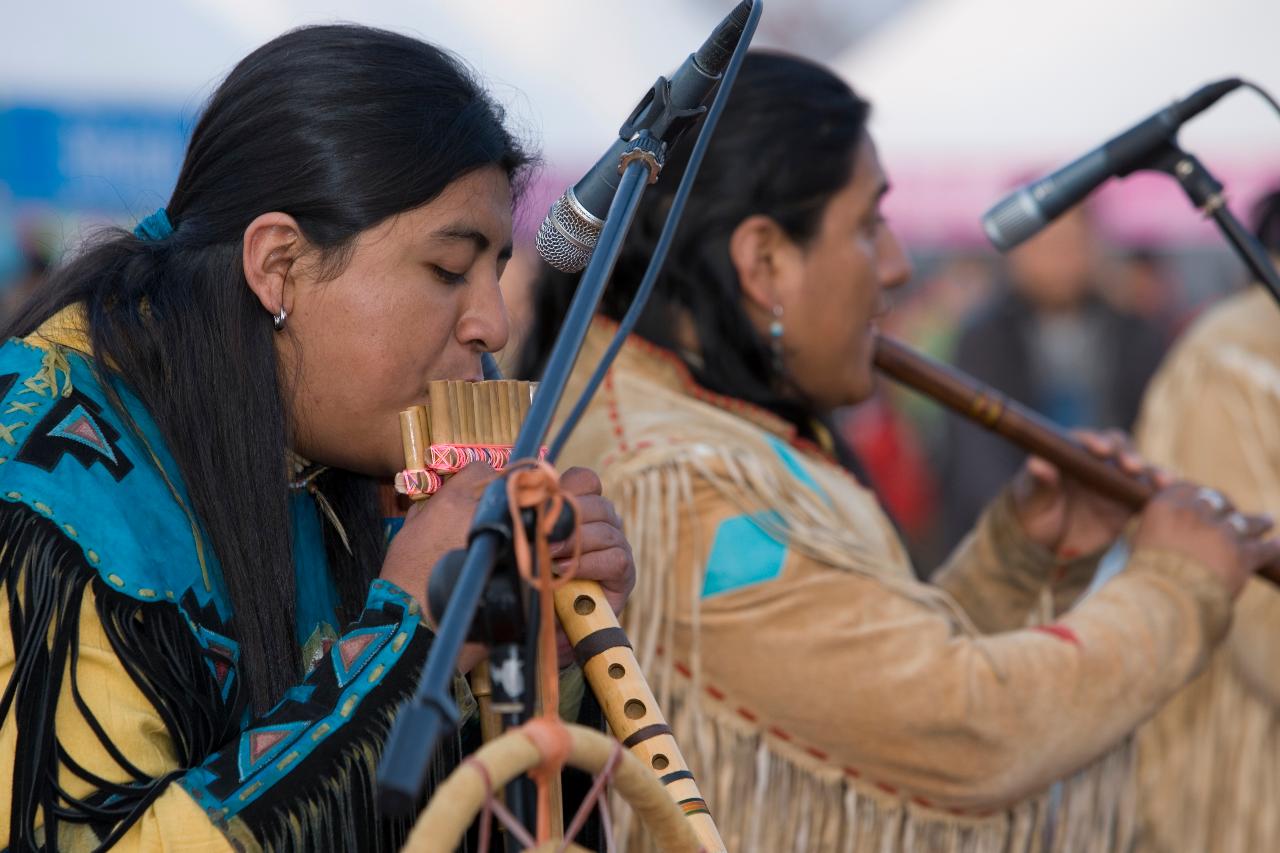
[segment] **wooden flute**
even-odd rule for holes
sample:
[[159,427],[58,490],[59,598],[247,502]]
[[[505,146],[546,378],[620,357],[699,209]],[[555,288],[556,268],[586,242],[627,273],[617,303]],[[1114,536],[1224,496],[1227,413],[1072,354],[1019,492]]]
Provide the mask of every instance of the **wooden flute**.
[[[934,360],[887,336],[877,335],[873,362],[881,372],[1035,455],[1040,456],[1093,489],[1136,510],[1140,510],[1155,494],[1155,486],[1147,479],[1132,475],[1096,456],[1064,432],[1058,425],[967,374]],[[1280,586],[1280,566],[1265,566],[1257,574]]]
[[[629,642],[597,581],[571,580],[554,592],[555,610],[593,692],[615,737],[650,768],[684,813],[706,853],[723,853],[725,848],[697,784],[642,673]],[[478,458],[500,470],[510,462],[511,446],[526,415],[533,387],[505,379],[479,382],[431,382],[428,407],[418,406],[400,413],[406,470],[397,477],[397,490],[413,499],[422,499],[438,488],[446,476]],[[481,670],[481,690],[487,689],[488,673]]]

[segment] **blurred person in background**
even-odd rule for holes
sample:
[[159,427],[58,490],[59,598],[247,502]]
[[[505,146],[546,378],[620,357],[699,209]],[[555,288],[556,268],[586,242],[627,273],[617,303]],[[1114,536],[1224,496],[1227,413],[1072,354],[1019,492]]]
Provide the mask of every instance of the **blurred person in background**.
[[[1008,283],[963,326],[956,344],[954,365],[1066,427],[1131,428],[1144,390],[1163,353],[1163,333],[1154,323],[1112,307],[1099,293],[1100,245],[1089,209],[1083,205],[1071,211],[1007,255]],[[970,529],[981,511],[1023,462],[1026,454],[979,426],[952,417],[948,422],[944,484],[946,542],[955,543]]]
[[1188,317],[1179,283],[1163,256],[1153,247],[1139,246],[1130,250],[1113,263],[1113,272],[1105,297],[1119,310],[1149,320],[1162,332],[1167,342],[1171,342],[1182,330]]
[[[1257,561],[1276,553],[1277,542],[1255,538],[1267,522],[1246,520],[1183,483],[1167,488],[1142,512],[1126,569],[1082,602],[1099,555],[1127,524],[1132,514],[1038,459],[1020,470],[931,584],[920,583],[877,497],[851,472],[843,445],[828,429],[832,410],[866,400],[874,385],[872,358],[877,325],[912,268],[880,205],[890,186],[866,127],[870,106],[831,72],[802,58],[751,51],[733,88],[651,299],[564,449],[562,460],[597,463],[635,545],[639,584],[625,616],[628,636],[703,789],[728,849],[741,853],[828,851],[975,853],[1126,850],[1133,823],[1130,733],[1198,670],[1227,628],[1232,598]],[[633,299],[687,163],[689,145],[671,152],[661,180],[642,201],[564,398],[575,401]],[[537,377],[579,276],[546,271],[535,296],[537,316],[522,375]],[[1116,440],[1093,435],[1090,445],[1131,471],[1141,466]]]
[[16,267],[8,278],[0,281],[0,323],[7,322],[19,309],[22,305],[32,298],[44,283],[46,275],[53,263],[53,253],[34,227],[20,231],[16,236],[18,260]]
[[[1280,590],[1255,579],[1244,590],[1230,634],[1206,671],[1168,704],[1139,734],[1142,828],[1140,849],[1154,853],[1208,849],[1222,853],[1280,850]],[[1153,380],[1144,401],[1136,438],[1149,459],[1193,480],[1223,491],[1247,511],[1280,514],[1280,309],[1264,286],[1255,285],[1212,306],[1179,340]],[[1276,262],[1280,263],[1280,188],[1261,200],[1255,211],[1255,232]]]

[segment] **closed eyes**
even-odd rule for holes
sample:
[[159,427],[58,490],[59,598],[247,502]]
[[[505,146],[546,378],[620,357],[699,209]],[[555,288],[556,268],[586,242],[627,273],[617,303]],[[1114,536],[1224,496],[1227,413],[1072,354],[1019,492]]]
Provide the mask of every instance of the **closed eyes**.
[[438,265],[432,264],[431,268],[433,272],[441,282],[451,285],[460,285],[466,283],[466,277],[465,273],[457,273],[444,268]]

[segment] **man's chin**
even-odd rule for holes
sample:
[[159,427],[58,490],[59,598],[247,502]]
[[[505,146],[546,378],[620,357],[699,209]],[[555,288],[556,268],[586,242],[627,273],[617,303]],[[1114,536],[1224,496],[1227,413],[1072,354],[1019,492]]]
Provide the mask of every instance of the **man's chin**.
[[874,374],[869,371],[867,373],[851,381],[843,405],[848,406],[858,405],[871,397],[875,393],[877,380]]

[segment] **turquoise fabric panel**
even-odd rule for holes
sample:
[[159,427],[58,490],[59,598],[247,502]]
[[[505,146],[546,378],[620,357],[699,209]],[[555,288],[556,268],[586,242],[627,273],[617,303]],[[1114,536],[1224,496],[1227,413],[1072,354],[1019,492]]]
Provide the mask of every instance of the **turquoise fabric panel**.
[[[205,570],[196,557],[195,535],[190,521],[174,498],[161,473],[162,467],[182,500],[190,507],[190,499],[155,423],[137,398],[123,387],[117,389],[146,443],[112,410],[86,358],[64,349],[71,374],[45,368],[46,351],[16,339],[0,345],[0,376],[16,376],[0,401],[0,498],[24,504],[57,524],[83,551],[87,560],[114,589],[140,600],[178,600],[190,589],[200,607],[213,603],[224,622],[231,614],[215,555],[204,540]],[[87,465],[69,452],[59,456],[51,471],[19,459],[29,442],[55,442],[46,449],[93,447],[101,438],[105,424],[119,436],[109,453],[99,449],[102,459]],[[53,423],[46,418],[73,391],[95,403],[97,411],[82,410],[92,418],[92,425],[80,423],[79,434],[68,431],[73,422],[66,416]],[[106,463],[116,464],[118,455],[133,464],[118,482]]]
[[702,597],[707,598],[731,592],[774,579],[781,573],[786,557],[786,546],[768,534],[762,526],[762,522],[781,526],[782,518],[773,512],[735,516],[725,520],[718,526],[707,562]]
[[809,472],[803,465],[792,448],[775,436],[769,435],[765,437],[774,451],[780,458],[790,473],[826,502],[830,503],[830,499],[820,487]]
[[293,552],[296,588],[296,634],[299,647],[303,647],[321,625],[327,625],[341,631],[342,626],[337,624],[339,596],[328,566],[324,545],[323,525],[327,522],[322,518],[314,496],[305,491],[294,491],[289,495],[293,529]]

